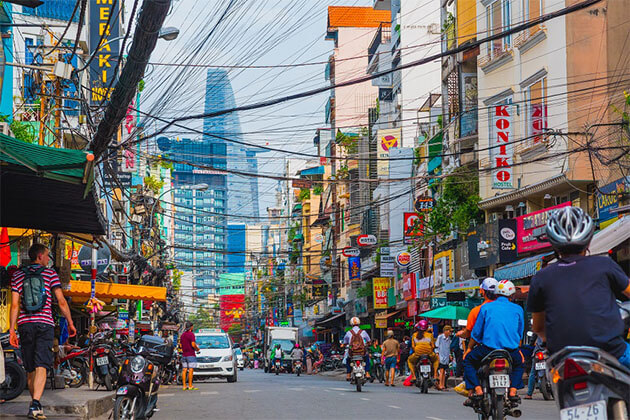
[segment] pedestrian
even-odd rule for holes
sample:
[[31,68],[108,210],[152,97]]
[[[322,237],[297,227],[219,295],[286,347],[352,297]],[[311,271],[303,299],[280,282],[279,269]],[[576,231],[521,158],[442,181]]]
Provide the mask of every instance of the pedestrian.
[[[181,334],[180,341],[180,345],[182,352],[182,356],[181,360],[182,366],[182,380],[183,390],[198,390],[198,388],[192,386],[194,370],[197,365],[196,352],[201,351],[197,344],[195,335],[193,332],[193,322],[187,321],[185,325],[185,332]],[[187,373],[188,375],[188,382],[187,379]]]
[[400,345],[398,341],[394,338],[394,331],[388,329],[387,334],[387,338],[383,344],[382,347],[383,356],[385,360],[385,386],[394,386],[395,372],[395,367],[397,362],[400,358]]
[[406,376],[407,365],[407,361],[411,350],[410,340],[409,336],[405,335],[400,345],[399,371],[399,376]]
[[[463,358],[464,344],[464,340],[456,334],[452,334],[451,337],[451,352],[455,361],[455,376],[459,377],[463,377]],[[461,331],[461,327],[458,332]]]
[[[52,315],[52,297],[54,293],[61,313],[67,319],[69,337],[76,336],[76,330],[72,320],[69,307],[63,295],[59,279],[55,269],[47,267],[50,260],[48,248],[41,244],[35,243],[30,248],[28,252],[32,264],[14,272],[12,279],[12,300],[10,314],[10,342],[13,347],[20,347],[23,363],[28,376],[27,383],[32,400],[28,412],[28,418],[35,419],[46,419],[40,402],[45,386],[47,374],[47,370],[52,369],[53,359],[54,323]],[[16,324],[19,337],[16,333]]]
[[451,352],[451,340],[452,326],[446,325],[443,329],[443,333],[439,335],[436,341],[436,351],[438,354],[439,360],[438,371],[439,383],[437,387],[438,390],[445,390],[446,386],[446,372],[449,368],[449,363],[452,359]]

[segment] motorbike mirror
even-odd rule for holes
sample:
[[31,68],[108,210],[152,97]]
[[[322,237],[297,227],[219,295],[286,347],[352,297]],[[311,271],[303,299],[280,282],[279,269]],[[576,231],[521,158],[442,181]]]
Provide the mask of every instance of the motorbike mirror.
[[534,333],[532,331],[528,331],[527,334],[527,336],[531,338],[532,336],[533,338]]

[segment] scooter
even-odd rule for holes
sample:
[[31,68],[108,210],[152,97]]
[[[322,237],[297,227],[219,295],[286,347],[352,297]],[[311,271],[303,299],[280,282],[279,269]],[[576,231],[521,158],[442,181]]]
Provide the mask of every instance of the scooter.
[[23,392],[27,385],[27,375],[22,365],[19,349],[12,347],[9,342],[9,333],[0,335],[0,342],[2,347],[4,358],[5,377],[4,382],[0,383],[0,400],[8,401],[17,398]]
[[432,367],[431,358],[427,355],[421,355],[415,366],[416,374],[416,379],[415,383],[417,387],[421,389],[421,393],[427,394],[428,390],[432,383],[431,377]]
[[367,381],[365,374],[365,370],[363,364],[363,356],[352,356],[351,359],[352,372],[351,373],[351,379],[350,381],[352,385],[356,385],[357,392],[361,392],[363,386]]
[[71,388],[79,388],[87,381],[89,366],[86,358],[89,356],[89,348],[83,348],[81,349],[76,349],[71,351],[59,361],[58,367],[65,382],[65,385]]
[[[559,411],[561,420],[578,419],[628,419],[630,415],[630,369],[620,364],[617,358],[600,349],[586,346],[572,346],[563,349],[551,356],[548,360],[548,368],[547,377],[551,384]],[[630,302],[619,303],[621,316],[624,322],[626,332],[630,326]]]
[[534,367],[536,378],[536,386],[540,391],[545,401],[554,399],[551,384],[547,378],[546,373],[546,359],[548,358],[548,354],[546,350],[544,351],[537,351],[534,355],[532,362],[534,363]]
[[381,361],[381,353],[372,353],[372,370],[371,383],[376,379],[381,383],[383,383],[385,379],[384,372],[384,367]]
[[118,371],[119,365],[112,347],[106,343],[102,343],[92,346],[92,358],[93,360],[92,367],[94,374],[94,378],[99,385],[104,385],[108,392],[112,390],[118,378]]
[[302,360],[300,359],[296,359],[293,363],[293,370],[299,378],[302,370]]
[[276,375],[279,375],[280,371],[281,371],[282,367],[281,359],[277,358],[274,361],[274,371]]

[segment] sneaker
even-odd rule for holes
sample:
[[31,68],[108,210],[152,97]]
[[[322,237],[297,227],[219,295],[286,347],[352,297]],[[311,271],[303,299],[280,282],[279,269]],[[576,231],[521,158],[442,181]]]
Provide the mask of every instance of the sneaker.
[[46,417],[44,414],[43,409],[41,405],[33,404],[29,407],[29,411],[27,416],[29,419],[42,420],[46,419]]

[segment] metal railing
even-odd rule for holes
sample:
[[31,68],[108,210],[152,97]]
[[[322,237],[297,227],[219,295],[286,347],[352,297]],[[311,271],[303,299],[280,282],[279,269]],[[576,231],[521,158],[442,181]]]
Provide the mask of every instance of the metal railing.
[[376,32],[374,37],[368,49],[368,63],[370,62],[381,44],[385,44],[391,41],[391,26],[385,26],[385,27],[381,24]]

